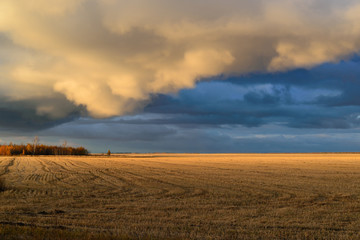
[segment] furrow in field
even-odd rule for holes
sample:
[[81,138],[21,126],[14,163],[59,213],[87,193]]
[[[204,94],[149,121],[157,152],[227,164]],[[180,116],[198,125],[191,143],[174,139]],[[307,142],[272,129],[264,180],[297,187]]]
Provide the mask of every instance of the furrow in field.
[[1,176],[8,174],[10,172],[9,168],[14,165],[15,158],[12,158],[8,160],[8,162],[4,167],[3,173],[1,174],[0,175]]
[[177,184],[171,183],[173,182],[166,181],[153,177],[143,175],[128,171],[122,170],[120,172],[124,178],[128,178],[130,182],[131,181],[135,183],[141,189],[140,193],[149,196],[157,197],[158,198],[163,196],[170,197],[178,197],[189,194],[191,192],[191,188],[183,185]]
[[[137,181],[139,186],[143,185],[144,188],[148,188],[152,186],[160,190],[160,195],[163,194],[169,196],[178,196],[185,195],[183,196],[192,195],[194,196],[199,195],[206,194],[207,190],[204,188],[194,187],[194,185],[198,185],[199,181],[199,176],[194,175],[189,172],[184,171],[184,169],[176,169],[160,167],[149,166],[139,159],[139,162],[133,163],[124,162],[122,161],[118,163],[121,167],[118,169],[116,169],[122,177],[126,176],[133,181]],[[172,177],[171,182],[163,179],[164,177],[167,178],[170,174]],[[175,164],[173,165],[177,166],[180,164]]]
[[[0,173],[5,173],[6,165],[8,170],[6,178],[12,188],[0,194],[0,217],[4,224],[20,223],[43,227],[62,226],[68,229],[86,229],[93,231],[106,229],[109,233],[124,233],[139,239],[149,236],[159,239],[165,238],[184,239],[240,239],[245,230],[254,231],[256,239],[265,232],[283,231],[287,233],[280,238],[285,238],[294,233],[304,232],[310,236],[314,232],[339,232],[340,235],[326,235],[331,239],[338,239],[348,231],[355,231],[359,225],[360,164],[353,159],[346,163],[346,157],[336,163],[316,158],[302,160],[302,155],[292,158],[285,155],[170,155],[135,155],[103,157],[72,157],[68,156],[56,157],[16,157],[11,165],[11,158],[0,158]],[[130,235],[142,232],[150,235]]]
[[60,185],[64,184],[68,186],[74,186],[80,182],[84,181],[81,177],[81,173],[78,172],[74,170],[66,168],[59,164],[55,162],[57,159],[53,160],[46,158],[42,158],[38,161],[41,161],[43,166],[44,166],[48,173],[48,180],[50,184],[55,185]]

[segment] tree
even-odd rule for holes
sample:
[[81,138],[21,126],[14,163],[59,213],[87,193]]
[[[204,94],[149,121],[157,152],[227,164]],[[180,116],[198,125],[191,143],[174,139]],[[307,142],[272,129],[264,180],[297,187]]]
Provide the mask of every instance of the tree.
[[67,146],[67,142],[65,139],[62,145],[62,155],[67,155],[68,153],[67,152],[67,148],[66,150]]
[[0,155],[6,155],[7,146],[6,145],[2,145],[0,148]]
[[33,154],[34,156],[36,152],[36,148],[39,142],[39,137],[37,136],[35,136],[33,142]]
[[68,146],[64,147],[64,145],[62,146],[56,146],[40,144],[38,139],[34,139],[34,142],[30,144],[29,142],[27,145],[22,144],[20,145],[15,144],[7,145],[0,145],[0,155],[12,156],[13,155],[55,155],[59,154],[76,155],[87,155],[89,154],[88,150],[83,147],[74,147]]
[[111,154],[110,148],[107,152],[107,155],[110,156]]
[[31,155],[31,154],[33,151],[33,147],[29,144],[27,144],[25,148],[26,148],[26,153],[27,155]]

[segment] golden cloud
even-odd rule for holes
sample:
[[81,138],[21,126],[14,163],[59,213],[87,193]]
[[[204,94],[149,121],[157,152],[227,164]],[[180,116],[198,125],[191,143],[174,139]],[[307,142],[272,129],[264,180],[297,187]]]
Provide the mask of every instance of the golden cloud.
[[[360,50],[360,30],[359,25],[360,5],[355,1],[294,0],[248,1],[227,0],[223,1],[211,0],[184,1],[166,0],[135,0],[131,1],[115,0],[65,0],[51,1],[1,0],[0,5],[0,87],[7,90],[1,92],[2,96],[12,99],[23,99],[60,94],[65,95],[68,100],[78,105],[84,105],[93,117],[107,117],[131,113],[140,109],[148,103],[151,95],[162,93],[172,93],[184,88],[191,88],[203,78],[221,75],[233,75],[259,71],[280,71],[301,67],[308,68],[321,63],[337,61]],[[37,107],[38,114],[47,113],[58,116],[57,108],[47,105]]]

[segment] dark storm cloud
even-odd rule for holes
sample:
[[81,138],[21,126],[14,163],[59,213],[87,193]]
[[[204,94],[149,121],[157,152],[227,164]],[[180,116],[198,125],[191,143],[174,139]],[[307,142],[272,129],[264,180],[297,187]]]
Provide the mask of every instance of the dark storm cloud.
[[[358,94],[359,90],[360,63],[355,56],[353,59],[335,64],[325,64],[310,70],[300,69],[284,73],[262,74],[256,74],[219,81],[215,80],[199,83],[195,89],[182,90],[176,95],[154,95],[152,102],[145,109],[144,114],[139,114],[132,117],[120,117],[93,121],[106,125],[113,126],[110,128],[104,127],[104,132],[111,132],[111,128],[116,129],[116,124],[120,124],[118,128],[122,129],[124,125],[146,124],[153,127],[157,125],[174,125],[184,128],[220,128],[224,125],[241,125],[247,127],[259,127],[270,123],[274,123],[293,128],[327,128],[344,129],[358,127],[360,111]],[[73,119],[86,111],[66,101],[66,99],[57,98],[52,100],[37,99],[32,101],[19,100],[15,102],[0,100],[0,109],[2,116],[0,123],[3,127],[38,129],[51,127]],[[60,116],[51,116],[55,112],[59,112]],[[131,137],[130,131],[126,131],[130,134],[121,136]],[[145,117],[150,114],[154,114],[151,118]],[[163,134],[174,134],[171,131]],[[87,122],[80,122],[85,126]],[[51,108],[55,104],[55,109]]]
[[[85,107],[89,115],[96,118],[103,118],[128,115],[141,111],[154,95],[175,93],[182,89],[195,87],[197,82],[210,77],[247,74],[259,71],[266,72],[285,71],[298,68],[310,68],[328,62],[337,62],[359,51],[360,47],[359,15],[360,7],[358,0],[335,1],[321,0],[261,0],[257,1],[249,0],[182,0],[136,0],[132,1],[114,0],[0,0],[0,97],[31,100],[40,97],[45,100],[54,94],[61,94],[69,101],[76,105]],[[278,101],[270,96],[257,96],[257,92],[246,96],[249,103]],[[47,113],[58,114],[55,106],[52,112],[48,106]]]
[[165,138],[170,135],[175,135],[178,131],[172,127],[153,124],[155,125],[145,124],[146,125],[138,124],[124,124],[117,122],[107,122],[103,123],[96,120],[90,119],[84,121],[80,119],[71,123],[67,123],[53,128],[45,131],[47,135],[48,134],[64,137],[69,137],[83,139],[104,139],[113,140],[121,142],[132,141],[156,141]]
[[360,99],[359,95],[360,87],[360,64],[355,56],[354,60],[344,61],[337,64],[325,64],[310,70],[300,69],[284,73],[268,74],[259,74],[235,78],[220,82],[206,82],[198,84],[197,88],[192,90],[183,90],[177,95],[162,95],[155,97],[153,103],[146,108],[145,112],[162,114],[168,117],[156,119],[151,119],[150,122],[163,124],[170,123],[185,126],[196,127],[207,124],[215,126],[220,126],[226,124],[238,124],[249,127],[256,127],[273,122],[295,128],[353,128],[359,126],[360,119]]
[[[166,125],[160,124],[153,126],[145,123],[143,124],[117,124],[109,125],[107,131],[105,127],[99,127],[97,120],[89,119],[88,120],[78,120],[73,122],[67,123],[52,129],[44,131],[40,134],[40,139],[45,139],[49,136],[65,137],[72,142],[81,142],[90,148],[92,152],[105,152],[108,148],[118,152],[220,152],[301,152],[354,151],[358,151],[358,140],[360,136],[360,129],[343,129],[340,131],[336,129],[309,129],[287,128],[274,124],[267,125],[257,128],[249,128],[240,126],[217,128],[199,128],[193,129],[177,127],[176,125]],[[87,123],[84,127],[84,121]]]
[[[330,107],[353,106],[360,106],[360,100],[359,94],[360,86],[360,67],[359,56],[357,54],[349,60],[340,62],[335,64],[333,63],[329,63],[321,65],[310,70],[302,69],[293,70],[285,73],[265,74],[255,74],[240,78],[232,78],[227,81],[244,86],[269,83],[282,85],[287,87],[294,86],[300,87],[306,90],[324,89],[331,90],[335,90],[342,93],[335,96],[318,96],[317,100],[312,100],[314,105],[321,104]],[[305,101],[306,96],[304,98]]]
[[[357,74],[360,64],[357,57],[337,64],[325,64],[309,70],[301,69],[283,73],[250,75],[241,77],[218,81],[214,79],[197,84],[196,88],[184,90],[175,95],[154,95],[152,103],[147,106],[144,112],[136,115],[117,117],[106,119],[94,119],[84,118],[69,122],[41,132],[41,137],[54,136],[63,138],[78,139],[89,144],[93,152],[100,152],[110,148],[118,151],[151,152],[155,151],[174,152],[296,152],[357,151],[360,134],[360,107],[358,103],[359,79]],[[101,140],[102,144],[96,144]]]
[[[16,100],[0,99],[0,125],[2,130],[3,129],[14,131],[34,131],[53,127],[66,122],[72,121],[80,116],[85,110],[70,103],[60,97],[56,99],[46,99]],[[58,115],[49,114],[48,110],[53,111],[52,107],[58,110]]]
[[[187,151],[264,151],[286,147],[296,150],[298,145],[310,149],[324,149],[315,143],[322,137],[309,135],[303,138],[288,138],[280,135],[268,136],[231,136],[236,133],[249,131],[260,133],[269,126],[277,126],[280,133],[294,132],[298,135],[315,131],[340,130],[349,134],[359,128],[360,104],[359,96],[360,57],[355,55],[360,49],[360,5],[358,0],[337,1],[333,0],[273,0],[269,1],[237,0],[183,0],[136,0],[132,1],[110,0],[0,0],[0,131],[5,128],[9,137],[25,130],[28,137],[35,132],[43,136],[79,138],[83,141],[100,139],[123,142],[129,149]],[[328,142],[328,146],[336,145],[334,139]],[[313,145],[300,144],[303,140]]]

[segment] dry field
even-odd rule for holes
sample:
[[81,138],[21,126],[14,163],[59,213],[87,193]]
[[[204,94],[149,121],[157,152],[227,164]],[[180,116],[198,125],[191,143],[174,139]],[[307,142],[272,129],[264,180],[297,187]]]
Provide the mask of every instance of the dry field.
[[6,190],[0,193],[0,239],[360,239],[360,155],[352,154],[216,154],[212,155],[198,154],[132,154],[107,157],[92,156],[84,157],[0,157],[0,177],[6,181]]

